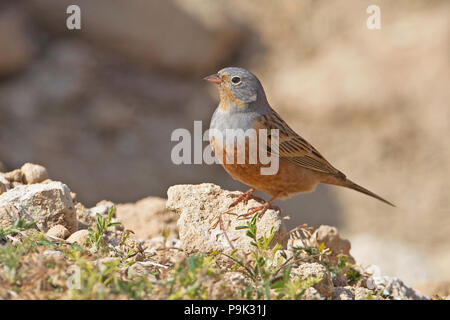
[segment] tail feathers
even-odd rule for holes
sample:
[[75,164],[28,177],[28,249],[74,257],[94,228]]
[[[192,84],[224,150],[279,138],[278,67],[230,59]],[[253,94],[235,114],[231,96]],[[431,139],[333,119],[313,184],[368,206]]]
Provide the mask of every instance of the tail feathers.
[[337,183],[331,183],[337,185],[346,187],[357,191],[377,199],[393,207],[397,207],[394,204],[388,201],[374,193],[370,191],[355,183],[348,179],[346,179],[342,181],[342,180]]

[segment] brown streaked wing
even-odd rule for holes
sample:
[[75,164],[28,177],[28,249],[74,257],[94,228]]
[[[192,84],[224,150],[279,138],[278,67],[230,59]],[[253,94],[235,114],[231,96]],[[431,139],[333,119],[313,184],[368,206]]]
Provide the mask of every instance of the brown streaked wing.
[[[300,166],[316,171],[338,175],[343,175],[340,171],[335,168],[310,144],[289,127],[283,119],[273,110],[272,113],[262,116],[258,122],[257,126],[258,128],[277,129],[279,130],[279,143],[278,147],[279,151],[279,156]],[[271,143],[270,136],[268,138],[268,151],[273,152],[270,148]]]

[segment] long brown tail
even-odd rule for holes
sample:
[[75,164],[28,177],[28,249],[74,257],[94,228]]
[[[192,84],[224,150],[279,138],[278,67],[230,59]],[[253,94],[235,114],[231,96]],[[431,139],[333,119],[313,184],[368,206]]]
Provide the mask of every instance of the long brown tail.
[[337,181],[332,181],[334,182],[327,181],[326,183],[332,184],[349,188],[357,191],[377,199],[385,203],[394,207],[396,207],[394,204],[388,201],[374,193],[355,183],[348,179],[344,177],[344,179],[337,179]]

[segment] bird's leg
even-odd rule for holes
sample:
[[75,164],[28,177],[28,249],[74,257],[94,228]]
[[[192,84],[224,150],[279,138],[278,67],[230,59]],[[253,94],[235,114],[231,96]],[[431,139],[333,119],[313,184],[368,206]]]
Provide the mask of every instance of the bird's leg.
[[259,212],[259,218],[261,218],[269,208],[271,208],[280,211],[279,207],[275,206],[272,205],[272,204],[276,199],[279,195],[281,193],[276,193],[271,199],[260,206],[256,207],[250,208],[246,214],[240,216],[246,217],[250,216]]
[[240,195],[231,194],[228,196],[233,197],[237,197],[237,199],[228,207],[231,208],[237,205],[238,203],[243,202],[246,204],[248,203],[248,200],[253,199],[259,202],[265,203],[264,199],[254,196],[253,193],[257,190],[254,188],[252,188],[248,190]]
[[236,215],[238,214],[232,213],[230,209],[238,204],[238,203],[243,202],[247,204],[249,199],[254,199],[258,201],[263,203],[265,202],[263,199],[253,196],[253,193],[257,190],[254,188],[250,188],[250,189],[243,193],[239,195],[235,194],[231,194],[227,195],[230,197],[237,198],[232,204],[230,204],[227,211],[218,213],[215,215],[209,220],[210,224],[210,230],[214,229],[219,225],[221,229],[221,230],[225,232],[225,230],[222,219],[222,215],[225,214],[229,214]]

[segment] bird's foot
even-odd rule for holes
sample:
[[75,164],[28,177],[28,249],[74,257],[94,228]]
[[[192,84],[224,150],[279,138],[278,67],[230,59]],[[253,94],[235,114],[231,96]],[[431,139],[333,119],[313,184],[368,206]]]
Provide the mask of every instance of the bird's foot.
[[258,217],[261,218],[265,213],[268,209],[273,209],[277,211],[281,211],[279,207],[277,206],[272,205],[272,204],[275,200],[279,194],[278,192],[273,198],[268,201],[264,203],[260,206],[254,207],[249,209],[247,213],[239,216],[240,217],[246,217],[251,216],[257,213],[258,213]]
[[270,202],[267,202],[263,204],[263,205],[255,207],[250,208],[246,214],[243,214],[238,217],[246,217],[251,216],[258,213],[258,217],[260,218],[265,214],[268,209],[272,209],[277,211],[281,211],[279,207],[277,206],[272,205]]
[[255,189],[253,187],[245,192],[239,195],[235,194],[229,194],[228,196],[233,198],[237,197],[237,198],[234,202],[230,204],[229,208],[231,208],[237,205],[238,203],[243,202],[245,203],[243,204],[247,204],[250,199],[253,199],[264,204],[265,200],[259,197],[254,196],[253,194],[255,191]]

